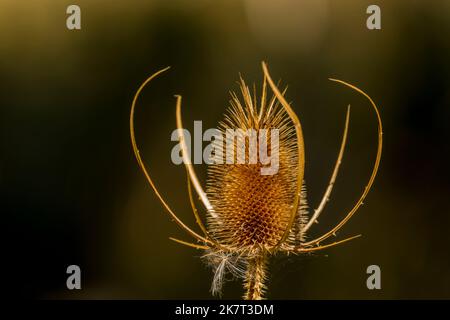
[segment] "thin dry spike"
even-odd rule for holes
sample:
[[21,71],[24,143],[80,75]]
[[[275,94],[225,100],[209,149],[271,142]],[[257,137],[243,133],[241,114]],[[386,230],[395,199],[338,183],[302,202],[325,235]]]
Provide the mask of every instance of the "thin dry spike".
[[253,127],[254,123],[253,121],[255,118],[255,107],[252,100],[250,91],[248,87],[242,77],[241,75],[240,78],[240,86],[241,92],[244,102],[245,106],[246,104],[250,113],[250,120]]
[[262,62],[262,66],[264,74],[272,90],[287,112],[293,123],[295,127],[297,139],[298,157],[298,164],[297,187],[296,192],[290,218],[284,234],[278,243],[276,247],[277,249],[283,243],[288,236],[298,211],[300,200],[301,188],[303,183],[304,169],[305,160],[304,147],[304,143],[301,124],[297,116],[283,96],[273,81],[270,75],[267,67],[265,63],[266,62]]
[[143,89],[149,82],[160,74],[168,70],[170,66],[155,73],[145,80],[139,88],[136,93],[133,100],[130,113],[130,132],[132,147],[136,158],[141,169],[150,185],[158,198],[165,208],[169,214],[180,227],[186,231],[192,236],[198,240],[203,241],[207,243],[211,243],[211,241],[199,235],[183,223],[172,210],[163,198],[156,187],[150,176],[140,155],[140,153],[136,143],[134,128],[134,117],[135,107],[138,97]]
[[[271,115],[273,109],[278,107],[279,103],[279,102],[277,99],[276,94],[275,96],[274,94],[269,103],[269,108],[268,106],[266,113],[265,111],[265,116],[264,121],[265,121],[272,116]],[[282,92],[281,92],[283,96],[286,94],[288,88],[287,84],[285,88]],[[277,83],[277,87],[279,86],[281,81],[278,81]]]
[[180,244],[181,244],[198,249],[206,250],[211,248],[210,247],[196,244],[191,243],[187,242],[171,237],[169,237],[169,239]]
[[186,169],[187,175],[187,181],[188,193],[191,206],[192,210],[194,214],[197,225],[198,225],[206,237],[208,237],[208,233],[198,213],[198,211],[195,205],[192,192],[191,181],[189,175],[189,174]]
[[214,239],[211,236],[204,225],[201,219],[195,204],[192,191],[191,182],[188,172],[187,173],[187,179],[188,193],[190,202],[196,221],[196,222],[200,228],[203,232],[205,236],[219,248],[227,250],[225,247],[220,244]]
[[217,218],[217,214],[215,213],[213,208],[208,199],[206,194],[200,184],[197,177],[190,158],[188,154],[183,130],[181,114],[181,101],[182,97],[180,95],[176,95],[177,100],[176,107],[176,120],[179,137],[180,145],[182,152],[183,161],[188,172],[191,181],[197,193],[205,207],[212,217]]
[[[256,86],[254,82],[253,85],[253,100],[255,111],[256,114],[258,111],[258,105],[256,93]],[[257,121],[256,120],[255,125],[259,125],[259,122]]]
[[338,245],[349,241],[355,239],[359,237],[361,237],[361,235],[355,235],[357,236],[350,237],[343,240],[338,241],[333,243],[321,246],[306,248],[303,247],[303,245],[300,247],[294,249],[294,251],[304,253],[313,252],[321,250]]
[[380,115],[378,109],[376,105],[369,95],[360,89],[355,86],[341,80],[334,79],[330,78],[329,80],[343,84],[358,92],[367,98],[370,102],[376,114],[378,123],[378,144],[376,157],[371,175],[369,180],[362,194],[357,202],[350,212],[346,216],[342,221],[331,230],[323,235],[315,239],[303,244],[307,246],[313,245],[319,243],[324,240],[333,235],[349,220],[362,204],[371,187],[373,183],[378,170],[379,165],[381,157],[382,149],[382,123]]
[[301,232],[306,233],[315,221],[316,223],[319,216],[320,215],[329,199],[332,190],[337,176],[344,152],[345,147],[346,143],[349,123],[350,111],[350,104],[347,109],[345,124],[345,127],[342,140],[340,149],[336,163],[329,184],[323,197],[320,203],[318,208],[315,210],[314,214],[306,225]]
[[260,104],[260,109],[258,117],[258,121],[261,122],[261,120],[262,114],[263,114],[266,107],[266,99],[267,87],[266,76],[264,75],[262,90],[262,92]]

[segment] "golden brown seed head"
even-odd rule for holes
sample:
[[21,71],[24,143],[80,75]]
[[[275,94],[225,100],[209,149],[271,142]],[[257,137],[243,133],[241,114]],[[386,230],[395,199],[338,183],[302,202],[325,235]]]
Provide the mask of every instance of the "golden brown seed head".
[[[209,217],[208,222],[208,228],[212,235],[222,244],[239,249],[252,251],[262,249],[271,249],[278,244],[287,228],[295,197],[298,166],[297,157],[297,150],[295,130],[285,110],[279,104],[274,96],[270,101],[266,101],[266,85],[264,81],[262,97],[258,104],[255,93],[252,99],[250,91],[241,78],[240,87],[243,99],[242,104],[235,93],[231,93],[230,107],[224,119],[220,124],[219,129],[225,137],[226,129],[241,129],[245,132],[249,129],[267,129],[267,147],[269,155],[273,152],[279,152],[279,162],[278,173],[271,175],[262,175],[259,154],[257,164],[249,164],[249,139],[246,140],[245,146],[246,164],[213,164],[208,167],[208,179],[206,192],[217,214],[217,218]],[[278,148],[273,146],[270,135],[272,129],[278,129],[279,137]],[[234,142],[236,152],[238,141],[238,137]],[[260,142],[258,140],[257,151]]]

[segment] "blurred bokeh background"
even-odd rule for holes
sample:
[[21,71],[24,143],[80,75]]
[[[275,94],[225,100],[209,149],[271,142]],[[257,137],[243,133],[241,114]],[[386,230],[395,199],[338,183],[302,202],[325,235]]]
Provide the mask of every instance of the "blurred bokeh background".
[[[338,233],[340,238],[361,233],[364,237],[315,255],[273,259],[270,266],[269,299],[355,298],[370,299],[450,298],[450,148],[450,1],[271,0],[78,1],[0,1],[0,187],[2,226],[2,281],[12,297],[41,298],[128,298],[151,299],[179,298],[208,299],[212,273],[199,258],[202,253],[171,242],[168,236],[189,239],[167,216],[139,170],[130,145],[128,115],[134,93],[145,77],[169,64],[173,68],[144,90],[137,112],[137,138],[143,156],[157,185],[181,218],[194,226],[186,189],[184,169],[170,162],[170,134],[175,127],[174,94],[183,94],[185,127],[191,127],[194,120],[202,120],[205,128],[215,127],[228,104],[229,90],[236,90],[239,71],[248,82],[261,86],[261,60],[268,61],[273,77],[290,86],[287,94],[303,124],[306,148],[306,178],[310,206],[316,208],[326,187],[338,152],[347,103],[352,105],[349,143],[331,200],[319,224],[313,227],[311,237],[327,231],[349,210],[362,191],[369,176],[376,149],[376,120],[366,100],[353,92],[326,79],[333,76],[359,85],[378,102],[384,123],[384,150],[379,175],[361,211]],[[69,32],[66,27],[66,7],[72,3],[81,6],[82,30]],[[82,290],[68,291],[65,286],[67,265],[78,264],[82,271]],[[366,289],[366,268],[373,263],[382,267],[382,290]],[[382,30],[366,29],[366,8],[373,3],[381,6]],[[242,284],[236,281],[225,284],[224,298],[240,298]],[[204,182],[206,167],[199,165],[196,169]]]

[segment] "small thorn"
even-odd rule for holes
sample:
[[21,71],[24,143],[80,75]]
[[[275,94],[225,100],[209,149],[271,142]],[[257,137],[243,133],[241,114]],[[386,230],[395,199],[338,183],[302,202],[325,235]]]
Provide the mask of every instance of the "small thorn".
[[336,236],[336,233],[334,232],[333,231],[333,236],[337,237]]
[[316,219],[314,222],[317,224],[319,224],[319,221]]

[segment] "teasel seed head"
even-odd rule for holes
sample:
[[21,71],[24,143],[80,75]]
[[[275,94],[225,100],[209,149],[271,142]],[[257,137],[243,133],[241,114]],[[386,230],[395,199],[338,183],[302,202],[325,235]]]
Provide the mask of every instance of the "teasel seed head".
[[[206,193],[202,188],[191,162],[187,158],[187,147],[185,143],[181,115],[181,96],[177,96],[176,119],[184,162],[188,178],[188,194],[196,221],[203,234],[202,236],[186,225],[175,213],[160,193],[152,179],[142,159],[136,142],[134,128],[134,117],[136,102],[143,88],[154,78],[169,69],[169,67],[156,72],[144,81],[135,94],[130,113],[130,134],[132,147],[138,163],[148,182],[170,217],[185,231],[198,242],[194,243],[172,238],[177,243],[206,251],[202,257],[213,267],[214,275],[211,292],[219,295],[227,272],[244,280],[245,299],[262,299],[266,289],[267,263],[270,256],[279,252],[290,254],[312,253],[347,242],[360,236],[355,236],[323,245],[322,243],[336,234],[359,209],[372,186],[380,164],[382,149],[382,122],[378,108],[370,96],[357,87],[344,81],[330,78],[333,82],[341,84],[359,93],[367,99],[376,115],[378,124],[378,143],[376,156],[368,183],[357,201],[343,219],[330,230],[312,240],[305,241],[305,234],[318,219],[330,197],[342,159],[346,142],[350,115],[350,106],[348,106],[341,146],[329,184],[317,208],[307,221],[306,189],[303,181],[305,160],[303,135],[300,120],[284,97],[286,90],[281,92],[271,78],[266,64],[262,62],[264,77],[261,99],[257,101],[255,88],[252,95],[241,77],[240,84],[242,103],[235,93],[231,93],[230,107],[219,127],[225,136],[228,129],[240,129],[244,132],[250,129],[259,130],[267,130],[267,137],[271,137],[271,132],[277,129],[278,139],[276,145],[270,139],[265,143],[269,155],[275,151],[278,155],[278,166],[276,174],[262,175],[263,166],[260,161],[244,163],[213,164],[209,166]],[[192,184],[207,213],[207,226],[204,225],[196,207],[192,191]],[[267,84],[275,95],[267,102]],[[238,140],[231,143],[237,146],[247,137],[238,136]],[[249,158],[249,145],[245,143],[245,159]]]
[[[249,137],[239,136],[233,141],[235,153],[238,145],[244,141],[246,162],[242,164],[236,163],[212,164],[208,166],[207,195],[215,209],[216,217],[208,216],[208,230],[215,239],[228,246],[249,253],[258,250],[271,250],[279,243],[288,227],[295,198],[298,166],[296,137],[294,127],[287,113],[274,95],[268,102],[266,98],[266,78],[264,80],[261,98],[258,102],[255,94],[251,95],[249,88],[241,77],[239,85],[242,97],[242,103],[235,93],[231,93],[230,105],[223,121],[220,122],[219,129],[225,138],[227,129],[239,129],[243,132],[267,130],[267,148],[268,154],[278,153],[278,170],[276,174],[262,175],[261,170],[263,166],[258,156],[256,163],[249,163],[250,156]],[[270,138],[273,129],[278,130],[278,144],[274,143]],[[255,149],[259,150],[261,141],[257,140],[257,145]]]

